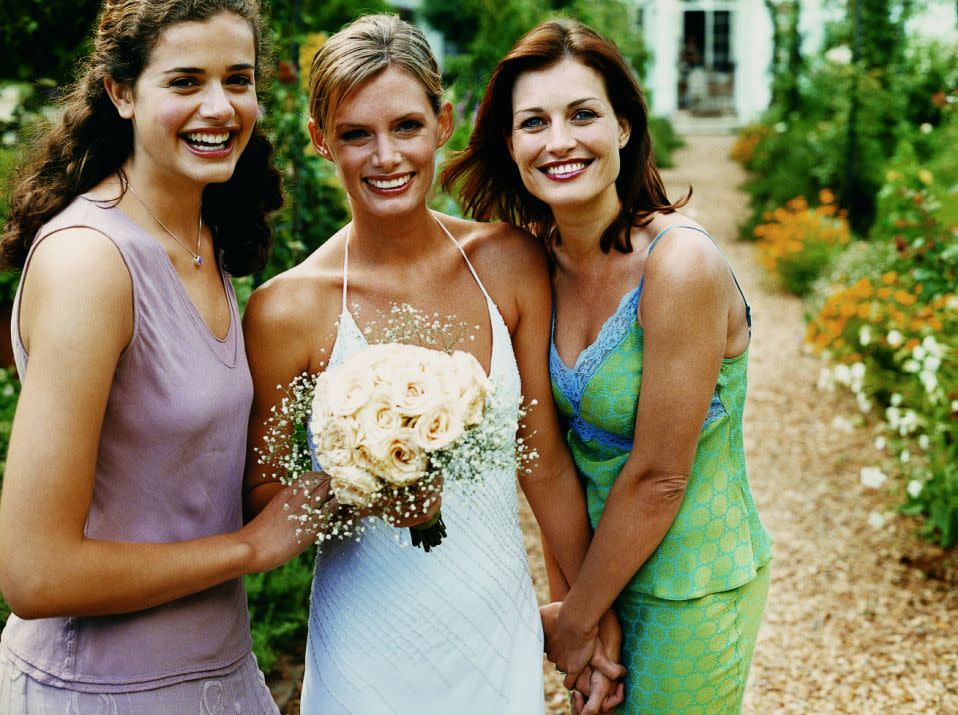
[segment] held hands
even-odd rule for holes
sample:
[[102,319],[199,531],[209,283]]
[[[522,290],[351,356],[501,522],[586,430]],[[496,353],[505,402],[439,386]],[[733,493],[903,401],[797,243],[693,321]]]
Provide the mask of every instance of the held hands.
[[[579,715],[594,715],[600,712],[609,712],[622,702],[624,695],[624,686],[619,680],[625,675],[626,669],[609,658],[609,649],[599,637],[599,628],[594,627],[586,632],[565,621],[560,602],[553,602],[540,608],[545,636],[547,658],[556,664],[557,671],[565,674],[565,687],[571,690],[574,710]],[[604,634],[608,640],[616,640],[618,625],[614,618],[611,622],[605,619]],[[614,643],[614,651],[618,651],[618,643]]]

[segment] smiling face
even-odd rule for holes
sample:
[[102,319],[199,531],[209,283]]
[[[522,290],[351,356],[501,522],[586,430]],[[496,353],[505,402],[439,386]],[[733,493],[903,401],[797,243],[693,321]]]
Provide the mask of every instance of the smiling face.
[[133,165],[138,174],[143,171],[153,181],[159,180],[171,186],[224,182],[230,178],[254,127],[258,111],[254,71],[256,56],[254,36],[247,20],[230,13],[222,13],[202,22],[183,22],[168,27],[160,35],[148,62],[132,87],[121,86],[108,79],[107,89],[120,115],[132,121],[134,130]]
[[516,78],[512,94],[513,123],[507,139],[510,153],[518,167],[523,183],[529,192],[550,206],[554,212],[584,206],[594,207],[619,204],[614,185],[620,169],[619,151],[628,141],[630,128],[628,122],[616,117],[602,77],[593,69],[575,60],[566,59],[547,68],[522,73]]
[[437,116],[421,83],[412,74],[390,65],[344,97],[334,110],[326,132],[322,132],[314,121],[310,121],[310,131],[316,151],[336,165],[347,192],[354,213],[364,212],[379,217],[395,217],[423,207],[433,181],[436,151],[448,138],[452,129],[451,106],[445,102]]

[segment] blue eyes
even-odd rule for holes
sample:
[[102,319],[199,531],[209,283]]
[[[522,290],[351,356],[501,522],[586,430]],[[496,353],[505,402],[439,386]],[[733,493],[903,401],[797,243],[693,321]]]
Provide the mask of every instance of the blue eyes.
[[[577,109],[570,115],[569,120],[574,123],[582,124],[590,122],[599,117],[598,113],[592,110],[586,109]],[[522,129],[537,130],[547,125],[547,119],[542,116],[531,116],[521,121],[518,128]]]
[[[399,134],[411,135],[423,128],[424,124],[422,121],[412,119],[400,121],[395,127],[393,131]],[[370,132],[365,129],[351,129],[340,134],[340,140],[346,142],[351,142],[360,141],[370,136]]]

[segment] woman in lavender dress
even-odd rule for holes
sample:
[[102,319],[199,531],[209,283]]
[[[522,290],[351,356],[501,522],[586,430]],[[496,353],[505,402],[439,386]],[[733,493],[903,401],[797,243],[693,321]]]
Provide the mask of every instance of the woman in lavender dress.
[[277,711],[253,658],[242,574],[276,567],[306,546],[295,539],[282,505],[290,496],[282,493],[254,520],[242,526],[241,484],[252,387],[235,298],[227,273],[244,274],[262,266],[270,239],[265,217],[282,203],[269,142],[257,127],[256,85],[261,59],[258,3],[251,0],[105,2],[91,55],[14,195],[1,247],[5,265],[24,269],[14,308],[13,337],[22,390],[12,433],[0,510],[0,587],[13,612],[0,641],[0,713],[260,713]]

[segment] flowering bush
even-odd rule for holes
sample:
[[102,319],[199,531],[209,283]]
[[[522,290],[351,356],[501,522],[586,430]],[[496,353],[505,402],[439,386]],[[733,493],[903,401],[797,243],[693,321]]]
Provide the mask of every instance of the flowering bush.
[[758,240],[758,258],[765,268],[775,275],[787,290],[798,295],[806,294],[814,281],[849,241],[849,231],[847,223],[834,203],[834,196],[829,190],[822,190],[819,194],[820,205],[812,209],[803,197],[794,198],[765,216],[766,223],[757,226],[753,231]]

